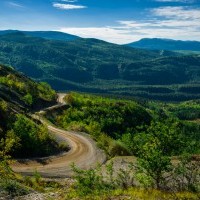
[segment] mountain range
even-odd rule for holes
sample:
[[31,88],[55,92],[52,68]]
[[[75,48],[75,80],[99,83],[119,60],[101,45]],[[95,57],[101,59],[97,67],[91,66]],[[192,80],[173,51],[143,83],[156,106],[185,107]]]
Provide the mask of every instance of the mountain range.
[[200,42],[196,41],[185,41],[168,39],[154,38],[145,38],[138,41],[131,43],[130,43],[126,45],[132,47],[136,48],[140,48],[154,50],[164,50],[175,51],[179,50],[183,51],[200,51]]
[[111,94],[118,95],[134,96],[165,100],[184,100],[188,99],[199,98],[199,94],[193,91],[200,91],[200,58],[199,54],[190,54],[186,55],[179,52],[169,51],[161,49],[157,50],[153,50],[131,47],[122,45],[118,45],[95,39],[85,39],[70,35],[56,32],[35,32],[5,31],[0,33],[0,62],[12,66],[19,71],[33,78],[38,81],[44,81],[49,83],[55,90],[66,91],[73,90]]
[[73,35],[61,32],[55,31],[26,31],[10,30],[3,30],[5,31],[0,31],[0,35],[4,35],[9,34],[15,33],[13,34],[20,32],[30,36],[43,38],[45,39],[56,40],[65,41],[69,41],[74,40],[80,38],[80,37]]

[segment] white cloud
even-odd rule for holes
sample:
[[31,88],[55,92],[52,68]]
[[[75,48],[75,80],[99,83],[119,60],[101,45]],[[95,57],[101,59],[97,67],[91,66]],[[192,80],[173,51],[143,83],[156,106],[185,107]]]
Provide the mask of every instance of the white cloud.
[[187,3],[192,3],[196,1],[194,0],[156,0],[154,1],[161,2],[174,2]]
[[148,19],[138,20],[119,20],[117,26],[103,27],[87,27],[83,28],[75,27],[65,27],[60,29],[60,31],[77,35],[86,38],[96,38],[120,44],[123,44],[138,40],[142,38],[156,38],[154,37],[163,38],[167,38],[185,40],[200,40],[200,8],[196,8],[185,6],[186,7],[181,6],[177,7],[161,7],[154,9],[149,10],[150,17]]
[[200,9],[198,8],[194,9],[193,7],[192,9],[189,7],[182,7],[184,6],[174,7],[169,6],[167,7],[163,7],[157,8],[152,10],[152,14],[153,14],[160,17],[164,17],[168,19],[181,20],[193,20],[200,19]]
[[24,8],[24,6],[18,3],[14,2],[10,2],[12,1],[8,2],[8,5],[12,7],[19,8]]
[[63,2],[72,3],[77,2],[77,0],[60,0]]
[[116,29],[112,27],[87,27],[83,28],[73,27],[64,27],[57,30],[59,31],[72,34],[75,35],[77,35],[84,38],[95,38],[103,40],[114,43],[122,44],[127,43],[131,41],[139,40],[141,37],[141,35],[136,36],[138,35],[131,34],[130,30],[116,28]]
[[81,9],[88,8],[86,6],[80,5],[67,4],[59,3],[53,3],[53,7],[58,8],[56,9],[68,10]]

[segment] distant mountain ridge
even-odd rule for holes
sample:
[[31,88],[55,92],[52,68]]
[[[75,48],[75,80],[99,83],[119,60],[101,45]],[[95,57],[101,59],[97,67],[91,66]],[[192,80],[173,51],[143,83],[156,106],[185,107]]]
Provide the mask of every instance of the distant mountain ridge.
[[14,67],[19,71],[33,78],[38,81],[43,81],[47,82],[55,89],[61,91],[76,91],[111,94],[130,96],[135,96],[166,100],[187,100],[200,98],[200,55],[196,54],[186,55],[172,51],[158,50],[150,50],[138,48],[134,48],[122,45],[118,45],[95,39],[86,39],[80,38],[73,40],[64,41],[52,39],[45,39],[41,37],[34,37],[18,31],[0,35],[0,62]]
[[198,41],[186,41],[167,39],[156,38],[148,39],[150,38],[145,38],[138,41],[131,43],[130,43],[126,45],[132,47],[136,48],[140,48],[154,50],[166,50],[173,51],[178,50],[195,51],[200,51],[200,42]]
[[[161,38],[143,38],[141,40],[124,45],[129,47],[146,49],[151,50],[158,50],[177,51],[182,51],[180,50],[187,51],[200,51],[200,41],[186,41],[169,39]],[[23,33],[28,36],[37,37],[50,40],[67,41],[71,41],[79,39],[83,39],[81,37],[74,35],[62,32],[56,31],[31,31],[11,30],[0,30],[0,36],[20,32],[18,33]],[[107,42],[93,38],[88,38],[88,40],[99,42]]]
[[20,32],[30,36],[43,38],[46,39],[55,40],[66,41],[70,41],[80,38],[80,37],[73,35],[61,32],[55,31],[27,31],[11,30],[3,30],[5,31],[0,31],[0,35],[4,35]]
[[[131,47],[122,46],[95,39],[83,39],[81,38],[76,40],[68,41],[47,40],[40,37],[33,37],[22,32],[13,32],[11,33],[0,36],[0,62],[13,66],[18,70],[35,79],[48,78],[48,79],[53,77],[79,83],[82,83],[90,81],[94,79],[94,77],[108,79],[119,78],[120,75],[119,68],[123,63],[132,63],[132,62],[158,58],[165,56],[173,56],[178,54],[171,52],[152,51],[130,48]],[[60,89],[58,86],[56,89]]]

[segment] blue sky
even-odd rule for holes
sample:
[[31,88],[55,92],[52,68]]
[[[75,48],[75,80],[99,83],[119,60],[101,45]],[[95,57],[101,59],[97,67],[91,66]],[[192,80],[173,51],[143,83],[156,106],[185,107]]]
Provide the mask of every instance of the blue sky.
[[142,38],[151,38],[155,37],[185,40],[200,40],[200,0],[0,0],[0,29],[3,30],[7,29],[28,30],[56,30],[81,36],[82,37],[90,37],[102,39],[111,42],[122,44],[138,40]]

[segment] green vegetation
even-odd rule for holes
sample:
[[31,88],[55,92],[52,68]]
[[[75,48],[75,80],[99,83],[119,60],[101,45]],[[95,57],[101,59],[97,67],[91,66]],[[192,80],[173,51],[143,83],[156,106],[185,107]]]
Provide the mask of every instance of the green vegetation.
[[[19,101],[23,101],[28,107],[33,106],[38,103],[43,101],[44,102],[48,102],[55,101],[56,97],[56,95],[55,91],[51,89],[49,85],[46,83],[38,83],[34,82],[28,78],[16,72],[11,68],[0,65],[0,92],[4,93],[4,91],[9,90],[9,92],[16,96],[16,99],[18,96]],[[8,94],[4,94],[4,96]],[[10,100],[12,99],[7,99]]]
[[[21,32],[25,34],[30,36],[43,38],[47,39],[63,41],[69,41],[74,40],[80,38],[77,36],[61,32],[53,31],[20,31]],[[4,35],[14,33],[19,32],[19,31],[13,30],[7,30],[3,31],[0,31],[0,35]]]
[[194,100],[192,101],[185,102],[178,104],[169,104],[165,106],[165,108],[168,112],[173,114],[174,115],[178,118],[182,120],[192,120],[199,119],[200,117],[200,100]]
[[[109,156],[122,155],[134,155],[144,157],[148,155],[147,153],[141,152],[144,146],[149,152],[151,148],[147,145],[157,144],[153,147],[157,151],[158,147],[162,156],[173,156],[188,153],[194,154],[200,152],[200,141],[199,137],[200,129],[200,124],[188,121],[182,121],[186,119],[176,113],[182,109],[183,113],[185,110],[192,115],[193,110],[199,107],[198,101],[182,103],[177,105],[173,104],[167,104],[152,102],[141,102],[141,105],[133,101],[127,100],[119,100],[106,98],[90,95],[74,93],[69,93],[65,99],[70,107],[57,116],[49,116],[50,120],[57,125],[67,129],[85,132],[89,133],[97,142],[100,147],[104,149]],[[198,111],[197,109],[195,117],[198,117]],[[153,148],[151,152],[155,152]]]
[[[178,164],[171,164],[168,157],[164,159],[160,157],[163,161],[155,160],[155,153],[150,155],[151,149],[150,151],[146,150],[149,154],[150,157],[152,157],[151,161],[145,158],[143,163],[139,160],[138,164],[131,163],[125,163],[129,166],[125,168],[122,165],[116,172],[114,169],[113,161],[103,167],[99,167],[96,169],[82,170],[73,165],[72,167],[74,174],[75,183],[64,199],[70,199],[79,197],[81,199],[105,199],[117,197],[120,197],[124,199],[175,199],[198,199],[200,189],[199,162],[192,162],[189,157],[183,157],[178,160]],[[154,168],[155,163],[159,164]],[[160,174],[161,170],[164,174]]]
[[14,155],[18,157],[23,157],[40,156],[44,156],[52,154],[58,152],[58,147],[52,136],[49,135],[47,128],[42,125],[38,125],[36,124],[31,120],[25,117],[24,115],[20,114],[21,115],[17,115],[17,118],[13,125],[13,126],[12,130],[14,135],[15,135],[20,139],[21,143],[21,145],[14,151]]
[[67,129],[76,130],[90,133],[95,139],[98,142],[99,146],[106,150],[109,155],[117,154],[122,155],[127,153],[127,151],[119,141],[113,141],[121,138],[124,133],[132,132],[136,131],[138,126],[147,125],[151,122],[151,117],[146,110],[141,107],[137,103],[128,101],[117,101],[99,97],[95,96],[76,94],[78,93],[70,93],[66,98],[67,103],[71,105],[70,108],[63,112],[63,114],[52,120],[56,122],[56,125],[61,126]]
[[32,36],[28,33],[15,32],[0,36],[0,58],[3,63],[13,66],[20,71],[36,80],[48,82],[52,87],[58,90],[72,90],[85,92],[100,93],[127,96],[141,97],[151,99],[166,101],[180,101],[200,98],[199,93],[199,72],[200,58],[198,54],[185,55],[180,53],[158,50],[153,50],[136,49],[124,46],[116,45],[93,39],[79,39],[68,41],[47,40],[42,37],[43,33],[38,33],[38,38]]
[[[69,107],[61,113],[48,113],[49,120],[56,125],[64,128],[88,133],[106,153],[108,157],[133,155],[137,161],[133,163],[123,163],[117,171],[115,171],[113,161],[109,162],[103,166],[99,166],[95,169],[83,170],[73,165],[74,177],[74,182],[68,187],[52,181],[44,181],[36,171],[34,177],[23,177],[13,172],[10,167],[11,157],[21,158],[47,156],[56,153],[62,148],[67,148],[62,144],[58,145],[53,137],[49,135],[47,128],[38,121],[31,118],[30,112],[54,104],[57,97],[55,91],[45,82],[36,83],[22,74],[16,72],[10,67],[0,66],[0,197],[4,190],[11,198],[29,193],[34,190],[41,192],[49,191],[58,192],[58,199],[114,199],[118,198],[129,199],[133,197],[139,199],[198,199],[200,190],[199,164],[200,142],[200,101],[200,81],[199,72],[200,58],[198,53],[194,54],[189,53],[182,55],[177,52],[143,50],[120,46],[93,39],[79,39],[67,41],[46,40],[42,38],[37,38],[22,33],[18,32],[0,36],[0,60],[5,63],[40,81],[47,81],[57,89],[71,89],[116,96],[121,95],[148,98],[167,101],[193,100],[180,103],[164,103],[141,100],[136,101],[107,98],[92,95],[73,93],[68,94],[65,99]],[[53,35],[40,32],[34,36],[50,38],[67,37],[66,35]]]
[[[74,188],[66,197],[69,198],[77,196],[84,199],[102,199],[114,196],[116,191],[120,191],[118,195],[124,194],[126,199],[138,197],[140,199],[155,199],[159,198],[166,199],[198,199],[200,191],[200,177],[199,158],[188,155],[191,154],[199,154],[200,146],[199,133],[200,135],[200,126],[189,122],[186,123],[181,121],[170,113],[170,115],[164,114],[156,110],[152,110],[148,107],[148,112],[152,114],[151,123],[144,126],[137,127],[134,132],[122,134],[121,139],[118,139],[124,148],[131,154],[137,156],[137,162],[132,163],[124,161],[120,168],[114,170],[112,161],[106,166],[92,170],[81,170],[73,166],[75,180],[76,180]],[[79,100],[81,95],[72,94],[72,96],[68,96],[67,100],[69,100],[73,106],[77,96]],[[90,99],[99,102],[99,97],[91,96]],[[104,101],[119,103],[119,100],[112,100],[104,99]],[[82,95],[83,99],[88,101],[89,95]],[[112,122],[116,121],[114,116],[113,116]],[[146,192],[142,189],[146,187]],[[132,102],[125,101],[127,104]],[[129,193],[130,189],[133,193]],[[97,139],[99,143],[99,136]],[[66,115],[67,110],[64,114]],[[116,155],[118,155],[115,150]]]
[[56,95],[55,91],[51,89],[49,85],[45,83],[37,83],[26,77],[18,73],[11,68],[0,65],[0,129],[0,135],[1,147],[6,145],[7,142],[15,143],[11,149],[8,144],[9,150],[6,150],[6,152],[15,157],[45,156],[59,151],[58,145],[55,141],[55,139],[50,136],[46,127],[45,127],[38,122],[32,120],[28,112],[32,112],[31,111],[33,107],[34,109],[53,104],[56,100]]
[[41,191],[39,192],[44,192],[44,188],[53,187],[55,190],[59,185],[59,184],[52,181],[53,182],[44,182],[39,174],[36,171],[35,173],[32,177],[28,177],[28,176],[24,177],[18,174],[13,172],[10,166],[12,162],[10,159],[9,152],[11,152],[11,149],[17,145],[18,145],[18,142],[13,139],[6,137],[5,140],[1,138],[0,147],[0,195],[2,199],[7,199],[8,197],[12,199],[16,197],[25,195],[30,193],[34,190]]
[[[109,157],[113,157],[117,155],[133,155],[137,157],[135,162],[124,161],[116,170],[114,163],[114,158],[102,166],[98,166],[94,169],[84,170],[80,169],[74,165],[71,166],[74,174],[72,183],[58,183],[51,181],[46,181],[36,172],[33,177],[20,177],[14,173],[10,169],[7,155],[12,154],[17,156],[23,154],[23,151],[30,152],[34,152],[36,156],[39,151],[48,152],[52,147],[48,148],[52,141],[46,131],[45,127],[38,125],[23,115],[17,114],[12,125],[12,130],[8,130],[1,142],[0,148],[1,156],[1,168],[0,187],[5,191],[12,196],[22,195],[28,193],[33,189],[42,192],[53,192],[57,194],[56,199],[114,199],[118,198],[125,199],[156,199],[160,198],[165,199],[198,199],[200,190],[199,157],[192,154],[199,154],[200,150],[200,124],[192,121],[196,119],[197,115],[192,118],[188,117],[188,121],[177,114],[181,109],[187,108],[186,117],[190,109],[198,108],[199,104],[198,101],[193,101],[176,104],[169,104],[154,102],[147,102],[143,101],[136,103],[135,101],[105,98],[98,96],[85,94],[71,93],[64,98],[69,107],[61,113],[59,112],[52,114],[48,113],[49,120],[57,125],[67,129],[86,132],[90,134],[105,151]],[[1,111],[4,112],[8,109],[8,105],[3,101],[0,103]],[[18,143],[23,140],[23,146]],[[34,151],[37,146],[38,152]]]
[[179,200],[186,199],[197,200],[198,198],[199,197],[195,194],[188,192],[181,192],[174,194],[172,194],[168,192],[163,192],[153,189],[145,189],[139,188],[131,187],[125,190],[123,189],[118,189],[111,191],[110,192],[106,194],[102,194],[98,196],[93,194],[92,195],[88,195],[84,197],[77,197],[76,191],[74,189],[73,192],[75,193],[72,193],[72,192],[65,196],[65,198],[59,198],[62,200],[66,200],[74,197],[75,198],[81,200],[81,199],[86,200],[101,200],[116,199],[120,199],[120,198],[124,200],[133,199],[133,200],[137,199],[144,200],[153,200],[157,199],[168,200],[175,200],[173,199]]
[[199,52],[200,50],[200,42],[198,41],[185,41],[168,39],[156,38],[144,38],[140,40],[126,45],[136,48],[153,49],[165,50],[169,50],[171,51],[176,50],[193,51]]

